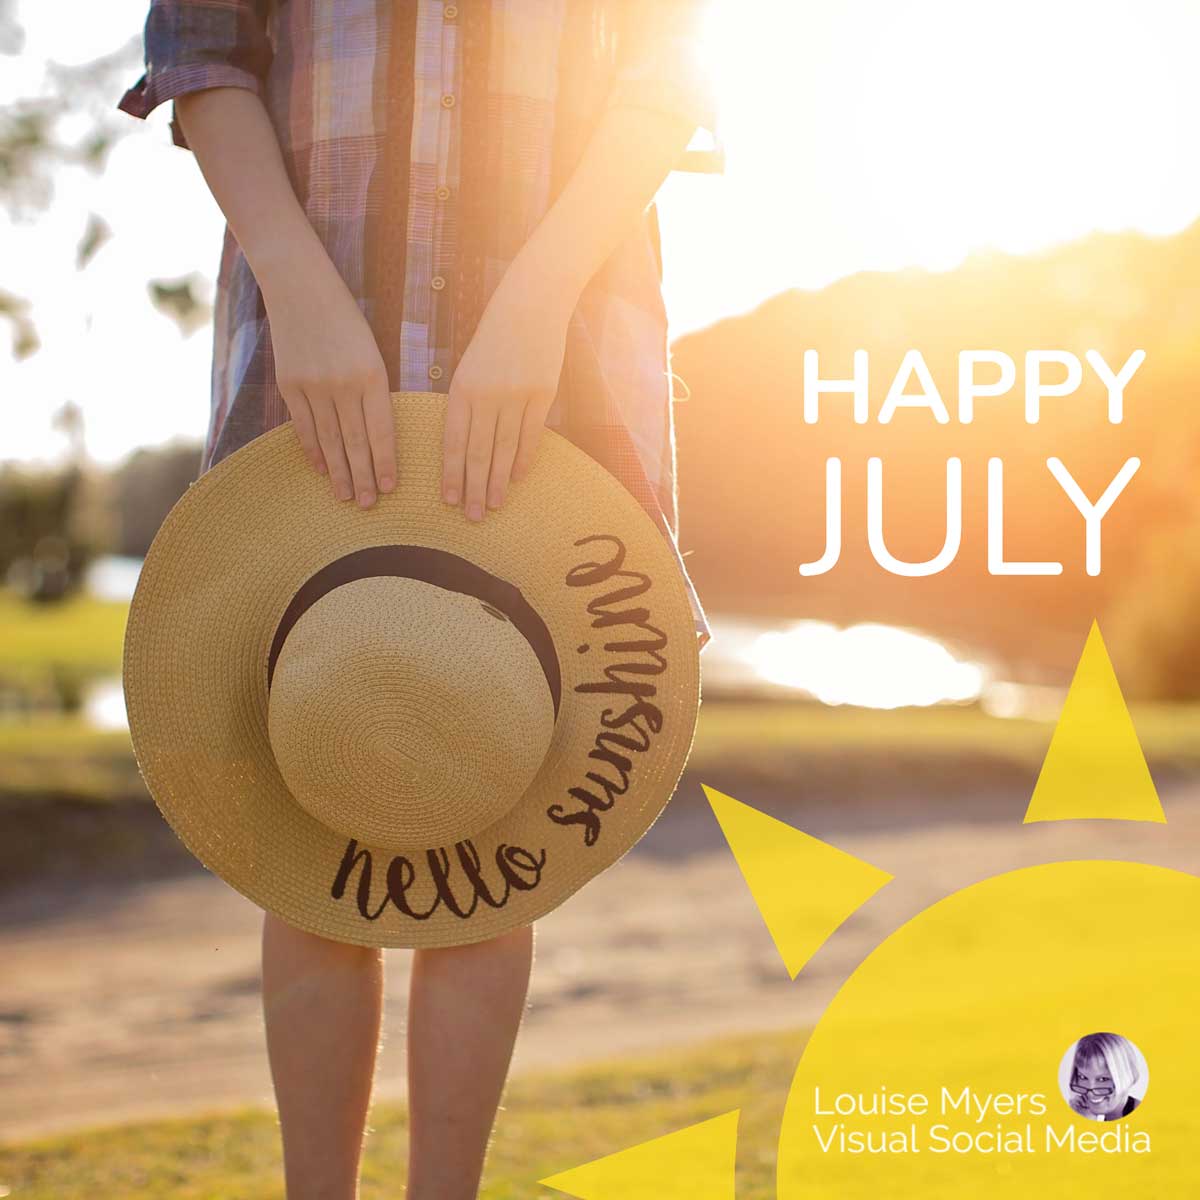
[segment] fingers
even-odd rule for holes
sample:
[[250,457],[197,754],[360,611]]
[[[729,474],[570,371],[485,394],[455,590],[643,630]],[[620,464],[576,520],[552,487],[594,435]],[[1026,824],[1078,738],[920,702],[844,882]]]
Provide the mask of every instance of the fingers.
[[363,398],[362,410],[372,459],[375,480],[380,491],[389,492],[394,488],[397,474],[394,417],[386,373],[382,372],[369,380]]
[[338,414],[332,403],[314,403],[306,396],[312,413],[320,448],[328,469],[335,496],[340,500],[350,499],[354,491],[350,467],[343,445]]
[[497,424],[497,414],[494,409],[477,406],[472,411],[467,444],[464,489],[464,504],[467,517],[476,522],[483,518]]
[[318,473],[325,474],[328,470],[322,453],[311,408],[302,391],[296,388],[290,388],[285,391],[281,385],[280,390],[293,422],[294,427],[303,450],[311,464]]
[[521,423],[519,440],[513,464],[512,478],[515,482],[523,479],[531,468],[536,450],[545,426],[549,405],[531,405],[526,406]]
[[356,389],[339,391],[334,399],[341,436],[352,479],[354,493],[360,506],[366,508],[374,503],[377,493],[370,444],[368,438],[361,391]]
[[518,480],[529,470],[544,423],[549,404],[508,402],[499,404],[468,400],[451,388],[443,441],[442,498],[447,504],[458,504],[461,498],[468,519],[481,520],[487,509],[497,509],[503,504],[511,481]]
[[444,431],[442,497],[447,504],[457,505],[463,492],[466,454],[471,418],[470,405],[452,389],[449,398]]
[[492,509],[498,509],[505,498],[522,429],[523,410],[508,407],[502,409],[496,422],[489,477],[487,485],[487,506]]
[[[292,385],[284,395],[302,448],[316,471],[329,474],[337,499],[356,499],[363,509],[375,503],[378,491],[393,491],[397,474],[394,413],[385,375],[368,378],[364,392],[343,388],[334,396],[314,403],[303,389]],[[545,405],[510,403],[498,406],[470,402],[455,394],[450,395],[444,432],[442,494],[445,503],[456,504],[461,500],[469,520],[481,521],[487,509],[497,509],[504,503],[510,483],[522,479],[529,470],[545,423]]]

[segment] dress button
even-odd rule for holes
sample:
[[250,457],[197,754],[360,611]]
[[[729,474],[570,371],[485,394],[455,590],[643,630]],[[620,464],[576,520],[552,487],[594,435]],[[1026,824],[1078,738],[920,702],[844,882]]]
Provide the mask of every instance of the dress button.
[[443,201],[449,199],[451,193],[449,187],[443,185],[436,188],[436,196],[438,200]]
[[441,103],[442,107],[448,109],[453,108],[456,102],[454,95],[450,94],[444,94],[441,98]]
[[458,7],[453,4],[448,4],[444,6],[443,13],[444,19],[448,21],[452,21],[456,19],[458,15]]
[[431,288],[436,291],[440,291],[444,289],[446,282],[445,278],[439,275],[432,277],[430,284]]
[[442,367],[436,364],[434,364],[429,367],[428,372],[429,378],[436,381],[442,378],[443,372]]

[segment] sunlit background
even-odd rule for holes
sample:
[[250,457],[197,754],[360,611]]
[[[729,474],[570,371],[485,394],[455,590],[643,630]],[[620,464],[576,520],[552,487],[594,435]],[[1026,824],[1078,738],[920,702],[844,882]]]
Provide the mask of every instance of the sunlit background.
[[[790,288],[817,289],[856,272],[918,267],[945,272],[982,248],[1028,253],[1099,230],[1179,231],[1200,215],[1200,155],[1179,152],[1200,129],[1200,75],[1193,66],[1200,35],[1200,6],[1166,1],[1014,0],[1001,6],[940,0],[857,0],[835,4],[714,0],[702,53],[718,87],[727,169],[724,177],[673,175],[661,190],[668,306],[675,336],[709,325]],[[23,219],[0,218],[5,289],[28,300],[43,348],[25,360],[0,352],[0,389],[5,398],[0,457],[56,461],[68,448],[52,417],[65,400],[81,406],[86,453],[99,464],[116,464],[137,446],[205,434],[212,335],[207,321],[189,333],[147,300],[147,280],[202,276],[210,297],[224,223],[191,154],[171,145],[165,105],[146,124],[132,119],[100,174],[72,165],[55,171],[53,202]],[[871,626],[855,632],[805,621],[787,628],[760,628],[756,639],[726,623],[710,657],[710,675],[799,690],[829,703],[891,705],[988,696],[989,675],[981,662],[962,663],[936,641],[927,640],[928,661],[917,660],[916,632]],[[16,9],[26,37],[23,53],[4,59],[0,96],[5,102],[54,88],[50,64],[82,64],[139,40],[146,0],[73,5],[67,21],[62,6],[23,1]],[[75,257],[91,213],[100,217],[112,233],[83,272]],[[141,70],[132,58],[111,101]],[[113,716],[112,688],[102,710]]]
[[[946,270],[983,246],[1024,252],[1100,230],[1178,231],[1200,215],[1200,155],[1177,153],[1200,129],[1200,73],[1193,68],[1200,39],[1200,6],[1167,0],[1012,0],[1002,5],[935,0],[844,0],[836,5],[783,0],[714,0],[705,55],[719,90],[726,176],[672,176],[661,192],[668,298],[675,335],[748,308],[785,288],[818,288],[853,272],[917,266]],[[207,326],[188,337],[146,303],[146,279],[215,273],[223,220],[191,154],[171,145],[165,105],[145,125],[131,118],[102,175],[71,167],[56,174],[54,203],[29,224],[0,223],[6,288],[32,300],[45,352],[19,364],[0,354],[0,390],[22,403],[8,406],[0,457],[53,456],[63,448],[49,416],[60,400],[75,396],[85,409],[88,451],[100,462],[114,462],[136,445],[206,430],[210,337]],[[64,6],[22,0],[16,11],[27,32],[24,54],[3,60],[0,103],[47,90],[46,62],[82,63],[111,52],[140,34],[147,2],[134,0]],[[110,225],[114,235],[82,275],[75,270],[75,248],[92,210]]]
[[838,3],[714,1],[705,52],[719,92],[729,171],[723,181],[673,179],[664,190],[671,310],[680,332],[752,305],[790,287],[818,288],[852,272],[920,266],[939,271],[957,266],[969,252],[992,247],[1022,254],[1099,230],[1137,229],[1160,235],[1181,230],[1200,214],[1200,162],[1178,151],[1192,140],[1200,112],[1200,78],[1194,68],[1200,5],[1164,0],[1012,0],[1001,4],[946,0],[844,0]]
[[[1054,860],[1131,858],[1193,872],[1200,821],[1200,286],[1200,0],[714,0],[702,51],[720,94],[726,175],[673,174],[658,194],[678,390],[680,544],[716,632],[702,657],[703,704],[687,768],[664,815],[623,861],[538,924],[537,964],[514,1069],[554,1066],[550,1089],[534,1078],[505,1098],[487,1194],[526,1194],[534,1164],[574,1143],[630,1145],[678,1112],[728,1110],[731,1086],[745,1090],[749,1125],[766,1132],[797,1052],[834,992],[865,954],[911,914],[984,877]],[[0,1156],[0,1197],[282,1196],[260,992],[261,911],[195,860],[156,809],[131,748],[120,677],[128,604],[154,531],[193,478],[209,414],[211,300],[224,223],[191,154],[172,145],[165,104],[143,123],[114,109],[139,74],[147,0],[0,0],[0,848],[0,1138],[39,1138]],[[817,348],[829,378],[860,347],[869,351],[874,402],[909,347],[922,349],[951,409],[960,348],[1102,350],[1113,364],[1147,349],[1120,428],[1107,425],[1098,383],[1025,425],[1019,385],[964,427],[910,408],[889,425],[854,425],[843,403],[806,426],[799,406],[804,351]],[[896,877],[790,981],[705,800],[701,780]],[[1093,620],[1102,634],[1170,822],[1022,822]],[[913,563],[937,552],[945,530],[945,458],[963,461],[963,550],[950,569],[925,579],[888,575],[867,546],[866,459],[885,456],[887,549]],[[1085,575],[1082,522],[1045,467],[1054,453],[1094,497],[1130,454],[1145,464],[1104,523],[1104,573]],[[1005,548],[1010,559],[1063,561],[1061,577],[995,579],[987,567],[986,458],[1005,461]],[[391,954],[377,1099],[399,1098],[405,1080],[407,955]],[[842,561],[825,576],[799,576],[824,548],[824,461],[844,461]],[[404,1180],[400,1110],[373,1109],[367,1149],[373,1180]],[[743,1155],[748,1197],[774,1195],[772,1151]],[[703,1037],[702,1056],[665,1057]],[[92,146],[96,171],[73,162]]]

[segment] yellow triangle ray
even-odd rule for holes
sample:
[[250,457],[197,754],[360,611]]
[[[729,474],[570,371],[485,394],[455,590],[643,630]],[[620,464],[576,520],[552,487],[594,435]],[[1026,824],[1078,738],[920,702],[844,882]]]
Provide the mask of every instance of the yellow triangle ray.
[[539,1181],[542,1185],[562,1191],[581,1200],[734,1200],[737,1127],[740,1109],[716,1117]]
[[1165,823],[1166,817],[1098,625],[1094,619],[1024,818],[1024,823],[1079,819],[1107,819]]
[[794,978],[830,935],[852,914],[893,878],[889,873],[709,787],[702,785],[790,977]]

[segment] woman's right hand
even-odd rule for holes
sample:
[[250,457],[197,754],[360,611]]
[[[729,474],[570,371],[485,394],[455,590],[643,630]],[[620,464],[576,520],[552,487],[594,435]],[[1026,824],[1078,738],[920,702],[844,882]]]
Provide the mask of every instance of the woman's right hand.
[[272,334],[278,385],[306,455],[318,473],[328,472],[337,499],[355,498],[363,509],[373,505],[378,491],[391,492],[396,478],[394,422],[386,368],[369,323],[330,260],[322,255],[306,262],[292,262],[285,279],[262,288]]
[[273,121],[261,97],[245,87],[217,85],[179,94],[175,108],[192,151],[261,289],[270,322],[278,384],[305,453],[316,470],[329,473],[336,496],[370,507],[379,491],[391,491],[396,478],[394,426],[386,369],[369,325],[301,206],[284,162]]

